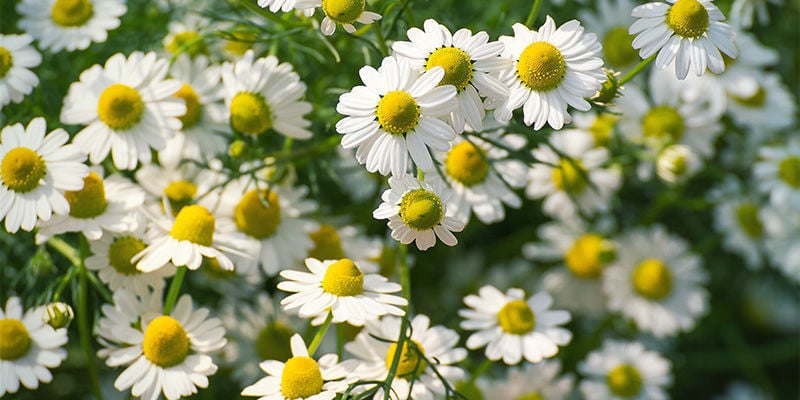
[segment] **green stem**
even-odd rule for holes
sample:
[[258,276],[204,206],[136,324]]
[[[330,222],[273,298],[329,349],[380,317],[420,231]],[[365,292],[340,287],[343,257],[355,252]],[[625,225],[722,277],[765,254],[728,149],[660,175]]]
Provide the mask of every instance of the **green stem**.
[[403,352],[404,346],[408,338],[407,333],[409,325],[409,320],[408,316],[410,311],[411,303],[410,294],[411,296],[410,275],[407,260],[407,245],[399,244],[400,256],[401,277],[402,293],[409,303],[405,308],[406,316],[402,318],[400,330],[395,351],[387,377],[384,383],[384,399],[389,400],[390,398],[392,383],[397,373],[401,356]]
[[312,356],[319,346],[325,334],[331,323],[332,319],[332,312],[329,312],[325,320],[316,333],[311,343],[308,347],[309,356]]
[[408,306],[406,306],[406,313],[408,314],[410,310],[411,300],[411,288],[410,273],[407,260],[408,247],[404,244],[400,244],[399,247],[400,262],[401,272],[401,278],[402,294],[404,298],[408,301]]
[[99,377],[91,341],[91,330],[89,322],[88,299],[88,282],[87,271],[84,265],[80,263],[80,270],[77,294],[78,311],[77,315],[80,340],[81,346],[85,353],[90,380],[95,396],[98,400],[102,400],[102,393],[100,389]]
[[386,43],[384,36],[382,32],[382,27],[377,21],[375,24],[375,29],[377,44],[380,49],[383,56],[389,56],[389,50]]
[[81,260],[76,249],[62,239],[58,237],[53,237],[47,240],[47,244],[70,261],[73,265],[78,266],[82,264]]
[[470,377],[468,381],[470,384],[475,382],[475,380],[488,370],[492,363],[493,362],[489,359],[487,358],[483,360],[483,361],[475,370]]
[[643,70],[656,58],[657,54],[654,54],[648,58],[641,61],[630,71],[627,73],[619,80],[618,85],[623,85],[629,81],[637,75]]
[[530,27],[533,22],[534,22],[542,1],[540,0],[535,0],[533,4],[529,14],[525,21],[525,25]]
[[187,267],[178,267],[175,275],[172,280],[164,306],[163,313],[165,315],[170,315],[171,312],[177,300],[182,282],[186,273]]

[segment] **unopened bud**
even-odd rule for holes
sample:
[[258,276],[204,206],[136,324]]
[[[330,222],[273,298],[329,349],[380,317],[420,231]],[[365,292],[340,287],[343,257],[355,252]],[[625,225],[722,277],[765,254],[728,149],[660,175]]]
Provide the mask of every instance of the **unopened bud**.
[[47,306],[42,316],[43,322],[49,325],[54,329],[67,328],[74,317],[73,311],[70,305],[62,302],[54,302]]
[[605,69],[607,79],[603,83],[600,89],[592,98],[593,101],[598,104],[603,105],[609,104],[613,102],[615,98],[619,96],[621,87],[617,78],[619,73],[609,69]]
[[701,162],[697,155],[686,145],[677,144],[666,147],[659,155],[656,162],[656,172],[659,178],[668,183],[677,183],[686,179],[700,169]]

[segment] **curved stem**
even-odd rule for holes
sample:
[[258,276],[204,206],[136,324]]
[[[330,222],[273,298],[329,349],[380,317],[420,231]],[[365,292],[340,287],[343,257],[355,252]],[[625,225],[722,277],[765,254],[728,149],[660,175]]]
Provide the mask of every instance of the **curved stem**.
[[533,22],[534,22],[539,9],[541,5],[541,0],[535,0],[530,11],[528,16],[525,21],[525,25],[530,27]]
[[88,303],[88,272],[83,261],[88,253],[88,244],[84,245],[85,239],[82,238],[82,250],[85,246],[87,251],[82,251],[79,260],[78,267],[80,271],[78,283],[78,289],[76,295],[77,299],[78,311],[77,315],[79,335],[81,347],[85,353],[90,381],[95,396],[98,400],[102,400],[102,393],[100,389],[99,377],[91,341],[91,330],[89,318]]
[[375,25],[375,29],[377,44],[380,49],[383,56],[389,56],[389,50],[386,44],[386,41],[384,37],[380,23],[376,22]]
[[163,313],[165,315],[170,315],[170,314],[180,292],[180,288],[187,269],[186,267],[178,267],[175,275],[172,280],[164,306]]
[[325,320],[315,335],[311,343],[308,347],[309,356],[312,356],[319,346],[327,330],[331,323],[332,319],[332,312],[329,312]]
[[629,81],[637,75],[643,70],[657,57],[657,53],[648,58],[641,61],[630,71],[627,73],[619,80],[618,85],[622,85]]

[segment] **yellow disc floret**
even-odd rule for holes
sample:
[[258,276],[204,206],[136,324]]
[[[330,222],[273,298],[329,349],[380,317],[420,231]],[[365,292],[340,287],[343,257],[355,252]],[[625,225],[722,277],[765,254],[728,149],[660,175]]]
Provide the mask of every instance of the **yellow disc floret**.
[[685,38],[696,38],[701,36],[708,30],[709,24],[709,14],[705,7],[697,0],[679,0],[671,6],[666,18],[666,23],[676,34]]
[[669,106],[658,106],[649,110],[642,120],[642,124],[643,134],[645,138],[650,138],[664,141],[668,144],[678,142],[683,136],[685,129],[685,124],[683,118],[676,109]]
[[355,296],[363,293],[364,275],[362,271],[358,268],[352,260],[345,258],[330,265],[327,270],[321,283],[322,287],[324,291],[339,297]]
[[441,80],[440,85],[445,85],[447,84],[455,86],[458,91],[462,91],[471,80],[473,75],[473,67],[471,59],[463,50],[453,47],[443,47],[431,53],[426,62],[425,69],[428,70],[434,67],[438,66],[443,68],[445,72],[444,78]]
[[116,130],[125,130],[134,126],[141,120],[144,109],[144,104],[141,96],[137,90],[129,86],[122,84],[112,84],[103,91],[99,98],[97,111],[100,120],[110,128]]
[[753,238],[758,238],[762,236],[764,228],[760,220],[758,212],[759,212],[758,207],[756,204],[750,202],[746,202],[739,205],[736,210],[736,215],[739,225],[747,235]]
[[0,79],[4,78],[13,66],[13,56],[9,50],[6,47],[0,46]]
[[0,319],[0,360],[15,360],[25,356],[28,352],[32,344],[32,340],[25,326],[20,320],[8,318],[6,319]]
[[191,204],[197,193],[198,187],[193,183],[185,180],[171,181],[164,190],[164,194],[167,198],[170,204],[174,216],[185,206]]
[[365,10],[365,0],[322,0],[322,10],[327,17],[336,22],[342,24],[351,24],[357,21],[357,20]]
[[517,66],[517,72],[521,81],[529,88],[536,91],[545,92],[556,88],[562,81],[566,74],[566,62],[560,50],[555,46],[547,42],[535,42],[527,46],[521,53]]
[[323,224],[318,231],[310,233],[308,234],[315,246],[308,252],[308,256],[320,260],[344,259],[345,256],[340,237],[335,227],[327,224]]
[[86,219],[97,217],[105,212],[107,204],[103,179],[94,172],[90,172],[88,176],[83,179],[84,185],[82,189],[77,191],[67,191],[63,194],[70,206],[70,210],[69,215],[75,218]]
[[182,363],[189,353],[190,347],[190,340],[183,326],[175,319],[169,316],[162,315],[150,322],[145,331],[142,346],[143,352],[148,361],[162,368],[168,368]]
[[614,128],[618,119],[616,115],[609,113],[605,113],[597,116],[589,128],[589,131],[594,138],[596,146],[603,146],[608,145],[611,139]]
[[53,22],[57,25],[64,27],[76,27],[85,25],[91,18],[94,14],[93,3],[89,0],[56,0],[51,10],[51,15]]
[[779,164],[779,168],[778,175],[782,181],[791,187],[796,188],[800,188],[800,157],[796,156],[784,158]]
[[239,92],[232,100],[230,106],[230,122],[233,128],[237,131],[248,134],[257,135],[263,133],[272,127],[273,118],[270,108],[263,97],[257,94],[246,92]]
[[439,197],[433,192],[423,189],[415,189],[404,194],[401,200],[399,214],[403,222],[409,227],[418,231],[422,231],[431,229],[440,223],[444,214],[443,205]]
[[582,193],[588,185],[588,182],[585,176],[587,173],[580,160],[572,160],[562,159],[559,164],[559,168],[553,168],[551,175],[553,182],[557,189],[575,195]]
[[315,360],[309,357],[301,356],[296,356],[287,360],[283,368],[280,386],[280,390],[284,397],[288,399],[293,399],[306,398],[318,394],[322,391],[323,380],[319,366]]
[[522,335],[531,332],[535,327],[536,320],[535,315],[525,300],[513,300],[506,303],[497,314],[497,319],[500,326],[504,332],[514,335]]
[[636,396],[640,392],[642,385],[642,378],[637,369],[632,366],[627,364],[623,364],[612,369],[607,376],[607,383],[610,390],[614,395],[625,398],[630,398]]
[[200,205],[190,205],[182,208],[176,217],[172,228],[170,232],[170,236],[179,241],[187,241],[204,246],[211,246],[215,229],[215,216],[204,207]]
[[569,270],[575,275],[581,278],[588,279],[593,279],[598,278],[601,274],[603,265],[613,259],[614,255],[614,250],[611,244],[598,235],[594,234],[586,234],[576,239],[565,255],[565,262]]
[[183,125],[183,129],[191,128],[193,126],[201,119],[202,113],[202,106],[198,95],[192,86],[184,83],[181,88],[173,95],[183,100],[184,100],[187,110],[185,114],[179,118]]
[[472,186],[483,182],[488,174],[489,168],[486,151],[478,147],[467,141],[464,141],[453,146],[447,155],[445,162],[445,170],[447,175],[466,186]]
[[274,234],[281,221],[281,209],[279,197],[274,190],[268,191],[258,191],[254,189],[245,194],[234,210],[234,219],[239,230],[255,238],[260,239],[268,237]]
[[[397,369],[397,376],[404,378],[404,379],[417,378],[424,372],[427,366],[425,360],[419,354],[425,354],[424,349],[418,342],[411,340],[404,342],[402,348]],[[386,364],[387,370],[391,368],[397,349],[397,343],[392,343],[389,348],[386,355]],[[417,349],[410,348],[409,342]]]
[[386,131],[392,134],[399,135],[404,134],[415,128],[419,121],[420,115],[420,110],[415,99],[408,93],[404,91],[392,91],[383,96],[378,103],[376,112],[378,121],[381,127]]
[[632,276],[632,280],[635,291],[640,295],[651,300],[659,300],[664,298],[669,295],[672,289],[672,276],[670,271],[667,267],[661,260],[653,258],[648,258],[640,263],[634,270]]
[[46,172],[45,160],[35,151],[25,147],[16,147],[5,154],[0,165],[0,176],[3,184],[13,191],[23,193],[29,192],[38,187]]
[[184,31],[176,34],[169,43],[165,46],[168,51],[173,54],[178,54],[181,50],[193,57],[202,54],[208,54],[208,46],[204,39],[199,32],[193,31]]
[[280,321],[272,321],[262,328],[259,333],[255,344],[256,348],[256,352],[260,360],[275,360],[283,362],[292,357],[290,346],[291,337],[294,333],[290,328]]
[[114,239],[109,247],[108,254],[110,265],[119,273],[123,275],[136,275],[142,273],[136,269],[136,263],[131,262],[132,258],[146,248],[146,244],[141,239],[131,236],[122,236]]
[[627,66],[639,60],[638,52],[632,48],[632,42],[635,37],[628,33],[628,28],[623,26],[619,26],[609,30],[606,34],[602,43],[605,59],[611,67],[618,68]]

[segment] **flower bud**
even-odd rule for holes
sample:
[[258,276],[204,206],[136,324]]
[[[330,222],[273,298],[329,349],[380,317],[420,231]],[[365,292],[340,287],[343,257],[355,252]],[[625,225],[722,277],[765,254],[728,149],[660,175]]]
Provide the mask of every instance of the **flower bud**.
[[685,145],[678,144],[666,147],[659,155],[656,162],[656,171],[659,178],[665,182],[672,184],[680,182],[688,178],[700,169],[701,162],[696,153],[691,150],[691,148]]
[[47,306],[42,316],[43,322],[49,325],[54,329],[67,328],[74,317],[73,311],[70,305],[62,302],[54,302]]

